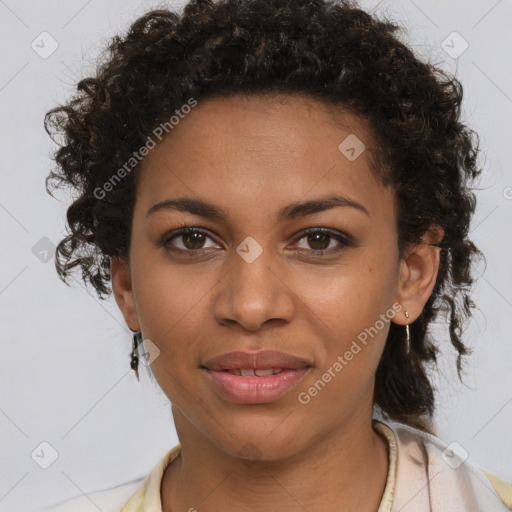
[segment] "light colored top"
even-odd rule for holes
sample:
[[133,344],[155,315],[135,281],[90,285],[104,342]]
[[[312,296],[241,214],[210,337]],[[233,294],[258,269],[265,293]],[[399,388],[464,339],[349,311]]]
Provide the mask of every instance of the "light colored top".
[[[377,512],[506,512],[512,510],[512,485],[472,464],[460,445],[446,445],[436,437],[399,423],[374,419],[374,429],[386,439],[388,445],[389,465],[385,489]],[[56,508],[51,508],[52,512],[97,512],[98,508],[105,512],[162,512],[161,497],[161,483],[166,468],[179,454],[182,446],[178,444],[172,448],[161,458],[148,477],[116,488],[71,500]]]

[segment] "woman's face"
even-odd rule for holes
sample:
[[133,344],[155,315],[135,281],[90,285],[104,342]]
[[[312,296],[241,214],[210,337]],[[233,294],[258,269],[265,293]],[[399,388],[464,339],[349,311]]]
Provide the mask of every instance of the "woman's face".
[[[370,167],[370,138],[358,118],[339,114],[344,126],[336,125],[321,103],[298,96],[274,98],[238,97],[200,101],[144,159],[137,190],[130,251],[129,276],[116,262],[113,278],[116,296],[129,325],[160,350],[150,369],[172,403],[177,430],[192,431],[233,455],[251,444],[257,445],[261,456],[268,459],[284,458],[310,445],[327,434],[365,420],[371,412],[375,373],[393,315],[403,323],[404,314],[397,302],[399,266],[394,192],[377,181]],[[299,358],[309,366],[299,382],[279,393],[223,391],[214,384],[211,374],[203,368],[209,359],[230,351],[257,352],[272,348]],[[169,202],[186,199],[209,204],[188,212],[187,207],[173,208]],[[183,226],[201,231],[172,237]],[[320,205],[336,196],[339,201],[328,207]],[[309,207],[297,209],[300,204],[314,201]],[[238,376],[231,380],[261,378]]]

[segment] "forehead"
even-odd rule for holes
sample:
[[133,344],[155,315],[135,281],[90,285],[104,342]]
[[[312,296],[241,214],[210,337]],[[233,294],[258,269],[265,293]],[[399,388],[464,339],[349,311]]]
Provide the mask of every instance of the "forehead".
[[248,205],[256,200],[266,204],[280,202],[284,197],[297,200],[310,193],[314,196],[337,191],[362,202],[364,196],[371,209],[384,208],[383,186],[373,170],[373,142],[368,125],[359,117],[302,95],[268,95],[217,97],[201,101],[187,114],[180,116],[180,120],[143,160],[137,194],[144,202],[164,200],[168,196],[188,195],[230,200],[232,207],[235,198],[239,203]]
[[[374,142],[369,123],[363,118],[352,113],[338,105],[328,105],[314,98],[299,94],[267,94],[258,95],[238,95],[208,98],[200,101],[189,113],[174,118],[176,123],[164,138],[164,141],[179,143],[192,135],[208,135],[208,138],[195,141],[200,145],[208,144],[208,141],[225,137],[226,144],[235,139],[251,138],[254,147],[258,147],[258,143],[266,145],[265,149],[270,150],[285,144],[288,148],[294,143],[299,144],[305,150],[321,147],[327,133],[333,136],[324,142],[331,143],[342,134],[357,134],[365,143],[368,150],[373,151]],[[153,157],[160,152],[153,151]]]

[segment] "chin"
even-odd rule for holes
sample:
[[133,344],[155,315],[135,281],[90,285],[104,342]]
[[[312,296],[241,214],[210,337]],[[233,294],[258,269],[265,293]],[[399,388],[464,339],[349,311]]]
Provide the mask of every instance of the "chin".
[[[282,414],[279,418],[265,422],[261,421],[259,425],[254,423],[253,419],[246,421],[230,422],[226,429],[231,435],[224,436],[224,442],[220,442],[225,451],[236,457],[250,461],[262,460],[267,461],[275,461],[290,457],[303,448],[303,444],[307,445],[307,439],[299,432],[305,430],[300,428],[290,430],[290,425],[282,421]],[[291,443],[290,439],[295,439],[298,443]]]

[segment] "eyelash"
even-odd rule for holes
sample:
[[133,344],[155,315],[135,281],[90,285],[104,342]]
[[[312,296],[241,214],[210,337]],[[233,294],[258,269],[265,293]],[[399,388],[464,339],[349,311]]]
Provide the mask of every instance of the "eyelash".
[[[348,237],[324,228],[307,228],[297,237],[293,243],[295,243],[312,234],[320,234],[329,236],[341,244],[337,247],[329,249],[317,250],[298,249],[299,252],[313,253],[315,257],[321,256],[325,254],[331,254],[342,250],[347,247],[355,247],[356,243]],[[161,244],[165,249],[174,252],[178,252],[182,254],[186,253],[191,256],[208,252],[208,249],[199,249],[193,250],[176,248],[168,245],[174,238],[178,238],[182,235],[194,233],[199,233],[213,240],[207,231],[200,228],[190,227],[183,227],[168,234],[162,239]]]

